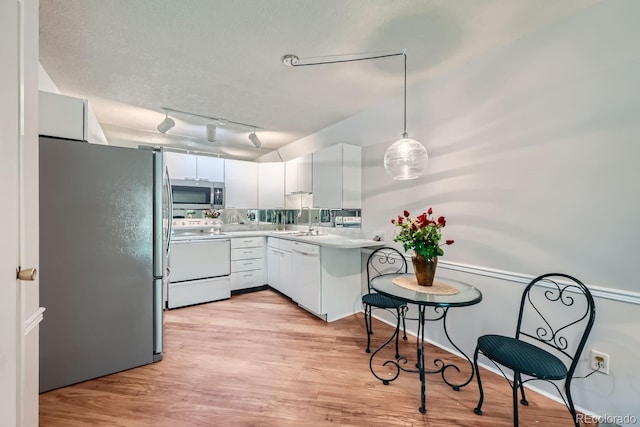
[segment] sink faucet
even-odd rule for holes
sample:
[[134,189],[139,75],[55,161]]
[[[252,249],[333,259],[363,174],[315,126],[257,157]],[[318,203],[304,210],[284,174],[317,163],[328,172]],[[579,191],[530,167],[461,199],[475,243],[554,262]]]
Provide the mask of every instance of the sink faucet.
[[310,233],[313,231],[311,219],[311,214],[310,207],[302,207],[301,210],[301,212],[305,210],[307,210],[308,216],[308,225],[307,223],[308,229],[308,233],[312,234]]

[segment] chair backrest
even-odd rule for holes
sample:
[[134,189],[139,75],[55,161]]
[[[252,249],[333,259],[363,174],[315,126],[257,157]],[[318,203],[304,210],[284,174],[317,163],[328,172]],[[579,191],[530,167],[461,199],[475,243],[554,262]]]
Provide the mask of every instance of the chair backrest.
[[376,277],[384,274],[407,273],[407,262],[404,256],[397,249],[390,247],[383,247],[375,250],[369,257],[367,263],[367,285],[370,292],[371,290],[371,280]]
[[537,341],[546,345],[546,350],[550,349],[570,362],[568,369],[568,378],[572,376],[595,320],[595,305],[594,300],[590,292],[584,284],[574,277],[560,273],[548,273],[533,279],[525,289],[522,296],[516,333],[516,338],[534,342]]

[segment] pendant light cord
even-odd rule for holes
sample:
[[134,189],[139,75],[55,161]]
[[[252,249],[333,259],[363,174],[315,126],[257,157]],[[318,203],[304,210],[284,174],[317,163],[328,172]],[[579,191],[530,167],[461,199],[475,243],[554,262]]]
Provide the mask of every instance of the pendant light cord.
[[407,96],[407,57],[406,52],[404,49],[402,54],[404,57],[404,111],[403,116],[404,120],[403,127],[403,132],[402,137],[406,139],[408,135],[406,131],[406,120],[407,100],[406,102]]
[[[371,56],[360,58],[347,59],[341,60],[323,61],[319,62],[303,63],[292,63],[288,66],[295,67],[309,66],[316,65],[333,64],[338,63],[353,62],[373,59],[377,59],[396,56],[404,55],[406,59],[406,54],[403,49],[403,53],[384,54],[386,55]],[[298,59],[303,59],[302,57]],[[406,69],[406,63],[405,66]]]
[[402,137],[406,139],[408,136],[406,129],[407,83],[407,60],[406,49],[402,49],[402,52],[396,53],[372,56],[368,56],[360,58],[356,58],[339,60],[334,60],[317,62],[301,63],[297,62],[304,58],[299,58],[295,55],[287,55],[283,56],[283,61],[288,58],[286,65],[293,67],[313,66],[318,65],[352,62],[367,60],[384,58],[398,56],[402,55],[404,58],[404,78],[403,101],[403,130]]
[[[301,58],[293,54],[286,54],[281,57],[283,64],[289,67],[296,67],[351,62],[391,57],[401,55],[404,57],[403,108],[403,128],[402,139],[395,142],[386,150],[384,158],[384,166],[387,173],[395,180],[408,180],[415,179],[420,177],[428,159],[427,151],[419,141],[408,138],[407,129],[407,61],[406,48],[400,52],[390,53],[368,54],[364,57],[348,59],[322,60],[318,61],[318,57],[314,58]],[[309,61],[314,59],[314,62],[306,62],[300,63],[300,61]]]

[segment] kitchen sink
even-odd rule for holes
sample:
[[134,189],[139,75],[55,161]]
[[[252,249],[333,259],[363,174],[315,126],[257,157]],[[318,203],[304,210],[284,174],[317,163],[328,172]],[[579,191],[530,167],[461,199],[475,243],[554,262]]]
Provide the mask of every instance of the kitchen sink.
[[302,231],[288,231],[279,230],[275,231],[271,232],[275,234],[290,236],[295,237],[310,237],[323,236],[327,236],[330,234],[326,233],[314,233]]
[[287,235],[295,237],[306,237],[325,236],[329,234],[325,233],[314,233],[299,231],[297,232],[292,232],[287,234]]

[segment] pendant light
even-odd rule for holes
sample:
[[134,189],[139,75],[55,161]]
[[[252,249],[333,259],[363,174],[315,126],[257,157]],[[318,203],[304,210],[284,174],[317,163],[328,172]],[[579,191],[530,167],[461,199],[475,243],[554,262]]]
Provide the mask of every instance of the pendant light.
[[404,120],[402,138],[398,140],[388,147],[384,156],[384,167],[387,173],[395,180],[410,180],[419,178],[428,161],[428,154],[426,149],[420,142],[409,138],[406,129],[406,52],[404,55],[404,101],[403,116]]
[[[281,59],[284,64],[290,67],[295,67],[337,63],[358,61],[396,56],[402,55],[404,59],[404,95],[403,116],[404,122],[402,137],[387,148],[384,157],[384,167],[386,172],[395,180],[409,180],[419,178],[427,164],[428,158],[427,151],[423,145],[416,140],[408,138],[406,127],[406,112],[407,60],[406,49],[398,53],[383,54],[345,59],[333,59],[325,57],[318,61],[314,58],[301,58],[293,54],[286,54]],[[336,57],[346,55],[333,55]],[[355,54],[350,56],[359,55]]]

